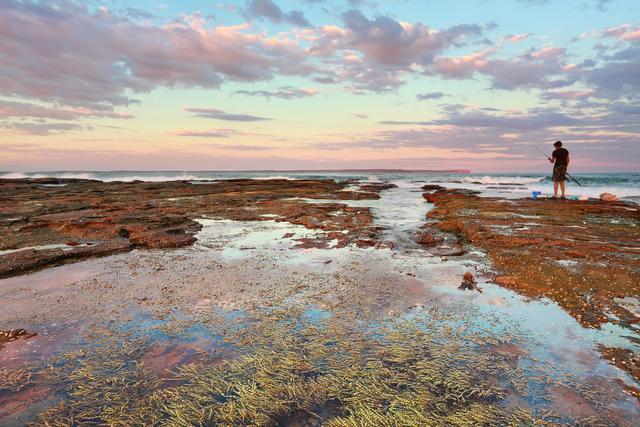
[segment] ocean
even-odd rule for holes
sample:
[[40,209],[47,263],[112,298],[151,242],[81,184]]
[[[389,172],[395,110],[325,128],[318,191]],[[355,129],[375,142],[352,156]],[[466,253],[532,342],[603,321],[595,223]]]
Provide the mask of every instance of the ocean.
[[[474,174],[406,172],[384,172],[363,170],[338,172],[310,171],[283,172],[279,171],[253,171],[231,172],[207,171],[57,171],[45,172],[0,172],[0,179],[35,178],[48,177],[90,179],[108,182],[115,181],[132,181],[137,180],[151,182],[183,180],[192,182],[243,178],[262,179],[309,179],[330,178],[338,180],[356,179],[374,181],[388,181],[400,186],[414,186],[419,183],[440,185],[452,188],[465,188],[479,191],[484,195],[499,196],[509,198],[530,196],[533,190],[548,194],[554,192],[551,177],[542,173],[522,173],[516,174],[506,173]],[[567,194],[577,196],[596,197],[605,192],[612,193],[622,199],[640,203],[640,173],[598,173],[596,174],[573,174],[582,187],[570,181],[567,186]]]

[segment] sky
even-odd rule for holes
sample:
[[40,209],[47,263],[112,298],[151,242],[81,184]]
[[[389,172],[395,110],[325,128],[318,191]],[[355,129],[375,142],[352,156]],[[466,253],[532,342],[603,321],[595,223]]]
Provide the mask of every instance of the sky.
[[475,172],[540,172],[550,167],[536,146],[549,153],[553,142],[561,139],[570,152],[573,172],[640,172],[640,3],[636,0],[392,0],[275,0],[203,1],[133,0],[73,1],[0,0],[0,171],[117,170],[272,170],[382,168],[421,169],[470,169]]

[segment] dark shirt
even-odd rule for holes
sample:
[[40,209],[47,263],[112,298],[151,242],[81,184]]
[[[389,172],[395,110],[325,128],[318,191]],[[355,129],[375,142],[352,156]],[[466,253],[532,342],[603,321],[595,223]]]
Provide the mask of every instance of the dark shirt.
[[555,166],[567,166],[568,163],[569,153],[565,148],[556,148],[553,153],[552,156],[555,160]]

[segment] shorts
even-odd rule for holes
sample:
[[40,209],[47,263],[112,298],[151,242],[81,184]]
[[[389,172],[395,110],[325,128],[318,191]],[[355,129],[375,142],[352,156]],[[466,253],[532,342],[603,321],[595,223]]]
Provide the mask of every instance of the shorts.
[[563,165],[561,166],[555,166],[553,170],[553,175],[552,177],[554,182],[563,181],[564,181],[568,178],[566,178],[567,167]]

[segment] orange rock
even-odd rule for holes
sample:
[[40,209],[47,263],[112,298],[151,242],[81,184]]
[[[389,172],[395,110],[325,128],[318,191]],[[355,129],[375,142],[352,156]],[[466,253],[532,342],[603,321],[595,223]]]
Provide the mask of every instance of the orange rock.
[[434,246],[439,244],[444,241],[444,237],[440,235],[433,229],[428,228],[422,230],[414,235],[414,241],[422,245],[427,246]]

